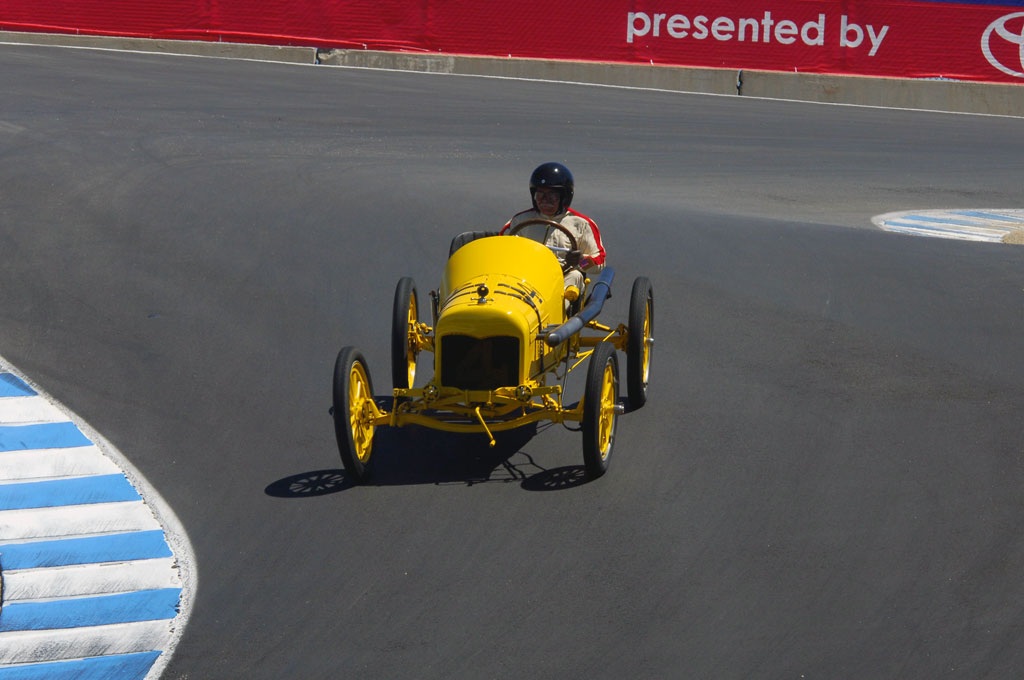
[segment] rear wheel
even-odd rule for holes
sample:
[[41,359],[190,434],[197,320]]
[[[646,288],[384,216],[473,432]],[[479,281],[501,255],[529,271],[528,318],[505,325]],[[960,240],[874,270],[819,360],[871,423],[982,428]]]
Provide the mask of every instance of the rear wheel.
[[395,293],[393,307],[391,347],[393,387],[403,389],[414,387],[417,358],[419,353],[417,341],[418,307],[418,294],[413,279],[409,277],[404,277],[399,280]]
[[333,384],[333,414],[336,438],[341,459],[348,477],[355,483],[362,483],[368,479],[375,426],[373,421],[376,411],[371,380],[365,359],[355,347],[345,347],[340,351],[335,364]]
[[626,352],[627,392],[631,409],[638,409],[646,403],[653,343],[653,291],[651,283],[646,277],[638,277],[634,282],[631,294],[628,321],[628,336]]
[[608,342],[599,342],[589,360],[584,395],[582,429],[584,462],[588,478],[594,479],[606,473],[613,448],[618,410],[618,364],[614,345]]

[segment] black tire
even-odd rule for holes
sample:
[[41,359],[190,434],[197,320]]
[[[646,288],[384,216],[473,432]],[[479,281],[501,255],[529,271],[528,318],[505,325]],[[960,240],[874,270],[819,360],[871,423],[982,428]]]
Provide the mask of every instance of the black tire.
[[370,374],[364,357],[356,348],[349,346],[340,351],[335,364],[333,382],[333,406],[332,413],[339,452],[347,477],[354,483],[363,483],[369,478],[374,430],[374,426],[365,422],[374,409],[368,407],[374,398]]
[[646,403],[651,361],[653,350],[653,318],[654,312],[652,283],[645,277],[638,277],[634,282],[631,294],[628,321],[628,336],[626,352],[627,393],[631,410],[639,409]]
[[409,277],[402,277],[396,287],[393,306],[391,345],[392,373],[393,387],[403,389],[414,387],[417,358],[419,353],[415,338],[415,326],[419,318],[418,294],[413,279]]
[[582,428],[584,461],[587,477],[592,480],[604,475],[608,467],[613,449],[618,411],[618,361],[614,345],[608,342],[599,342],[589,360],[584,395]]

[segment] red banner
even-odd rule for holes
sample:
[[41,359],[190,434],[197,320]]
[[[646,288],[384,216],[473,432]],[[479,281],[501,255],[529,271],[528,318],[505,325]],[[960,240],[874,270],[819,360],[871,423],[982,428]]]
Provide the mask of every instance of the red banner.
[[1024,83],[1024,9],[1017,2],[1002,5],[886,0],[772,0],[735,2],[728,0],[567,0],[561,3],[523,0],[513,3],[448,0],[170,0],[5,0],[0,6],[0,29],[164,38],[553,59],[920,78],[939,78]]
[[744,10],[724,1],[686,3],[694,10],[668,12],[639,8],[626,13],[626,44],[632,47],[636,59],[705,66],[919,78],[942,78],[1018,82],[1024,77],[1022,57],[1024,14],[1014,8],[940,3],[888,2],[766,2],[756,9],[752,3],[743,3]]

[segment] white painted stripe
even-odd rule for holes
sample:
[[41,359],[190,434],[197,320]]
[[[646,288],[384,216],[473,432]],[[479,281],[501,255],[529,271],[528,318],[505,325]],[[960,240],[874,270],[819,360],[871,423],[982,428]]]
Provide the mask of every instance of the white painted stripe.
[[994,226],[992,222],[976,222],[965,220],[961,221],[933,220],[911,215],[898,219],[888,221],[887,224],[891,226],[907,226],[944,231],[970,233],[976,233],[989,236],[1000,236],[1006,233],[1007,229]]
[[161,528],[151,510],[141,501],[127,501],[124,502],[51,507],[0,511],[0,554],[4,543],[21,543],[27,540],[60,538],[70,536],[93,535],[106,533],[153,530]]
[[154,590],[180,584],[174,572],[174,557],[120,563],[92,564],[57,568],[14,570],[4,572],[4,603],[19,601],[47,600],[128,592],[139,590]]
[[8,133],[13,134],[17,134],[23,132],[25,128],[16,124],[6,121],[0,120],[0,132]]
[[888,231],[929,237],[986,242],[1000,242],[1006,231],[981,230],[966,227],[954,228],[943,226],[931,225],[910,220],[900,220],[887,223],[884,228]]
[[39,422],[51,422],[68,420],[66,416],[59,408],[40,396],[25,396],[23,397],[8,397],[0,398],[0,422],[7,424],[23,424]]
[[[94,446],[59,449],[33,449],[21,451],[0,452],[0,481],[39,481],[52,478],[75,477],[91,475],[107,475],[121,472],[120,468],[111,460],[105,456]],[[4,535],[0,531],[0,539]]]
[[84,658],[164,649],[172,637],[174,624],[173,620],[157,620],[73,629],[4,632],[0,633],[0,664],[32,663],[33,662]]

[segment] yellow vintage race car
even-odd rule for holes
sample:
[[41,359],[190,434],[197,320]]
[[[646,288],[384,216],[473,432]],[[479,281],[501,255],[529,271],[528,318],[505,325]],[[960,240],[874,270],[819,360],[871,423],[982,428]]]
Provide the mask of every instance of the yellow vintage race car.
[[[563,231],[576,249],[574,236],[557,222],[531,219],[505,235],[467,232],[454,239],[439,289],[431,292],[431,322],[422,320],[418,293],[412,278],[401,277],[394,294],[391,342],[393,393],[383,400],[375,396],[367,363],[359,349],[348,345],[339,352],[334,369],[332,413],[339,452],[348,478],[359,484],[370,476],[376,428],[415,425],[450,432],[482,434],[494,447],[496,433],[543,421],[579,423],[583,438],[583,461],[588,478],[597,478],[606,472],[613,449],[618,416],[626,410],[619,397],[619,368],[617,351],[625,352],[627,400],[631,411],[646,403],[653,344],[653,289],[647,277],[635,278],[631,293],[627,323],[611,327],[596,320],[610,294],[614,273],[608,266],[581,290],[565,286],[563,267],[552,249],[524,235],[523,229],[538,225]],[[567,375],[585,366],[583,399],[567,406],[564,393]],[[423,351],[433,353],[433,374],[423,386],[416,387],[417,359]]]

